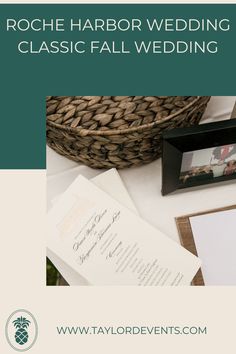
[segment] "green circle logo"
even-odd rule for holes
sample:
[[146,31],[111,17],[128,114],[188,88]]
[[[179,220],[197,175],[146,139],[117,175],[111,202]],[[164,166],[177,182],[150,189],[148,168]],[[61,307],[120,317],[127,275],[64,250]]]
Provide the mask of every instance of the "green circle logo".
[[17,351],[21,352],[29,350],[35,343],[37,339],[38,333],[38,326],[35,317],[28,311],[23,309],[19,309],[21,310],[14,311],[9,317],[6,324],[5,331],[7,340],[10,346]]

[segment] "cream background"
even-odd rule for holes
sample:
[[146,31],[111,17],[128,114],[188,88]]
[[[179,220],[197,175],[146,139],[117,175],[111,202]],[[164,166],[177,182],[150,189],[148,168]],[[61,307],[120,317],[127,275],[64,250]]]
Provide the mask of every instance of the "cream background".
[[[35,345],[29,353],[40,354],[44,353],[71,354],[76,354],[81,352],[91,354],[95,352],[107,354],[126,353],[130,352],[137,354],[147,352],[151,354],[159,352],[168,353],[196,354],[209,352],[215,354],[230,353],[235,353],[236,348],[235,337],[235,325],[236,309],[235,305],[236,287],[219,288],[209,287],[146,288],[124,287],[45,287],[45,233],[46,217],[46,171],[13,171],[2,170],[0,174],[1,218],[1,291],[0,326],[1,330],[0,341],[1,354],[9,354],[14,352],[7,343],[3,333],[6,320],[13,311],[19,308],[24,308],[32,312],[38,321],[39,329],[39,337]],[[197,325],[208,326],[208,336],[67,336],[58,336],[55,329],[57,325]]]

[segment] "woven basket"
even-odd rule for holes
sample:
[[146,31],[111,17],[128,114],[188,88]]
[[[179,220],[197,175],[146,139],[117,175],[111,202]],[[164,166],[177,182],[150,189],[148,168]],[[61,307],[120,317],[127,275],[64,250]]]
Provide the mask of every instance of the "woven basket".
[[48,96],[46,100],[47,110],[47,142],[49,146],[59,153],[75,161],[83,163],[94,168],[123,168],[148,163],[159,157],[161,153],[161,137],[164,130],[197,124],[200,120],[210,98],[209,96]]

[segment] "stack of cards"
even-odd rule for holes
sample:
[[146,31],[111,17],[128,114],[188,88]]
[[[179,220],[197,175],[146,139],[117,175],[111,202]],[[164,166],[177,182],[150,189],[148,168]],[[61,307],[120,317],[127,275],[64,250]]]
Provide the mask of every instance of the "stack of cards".
[[82,176],[78,176],[68,189],[58,199],[48,214],[48,235],[47,240],[48,256],[70,285],[128,285],[151,286],[168,286],[189,285],[201,265],[200,260],[161,232],[150,225],[139,216],[135,207],[119,176],[117,171],[113,169],[98,176],[90,181]]

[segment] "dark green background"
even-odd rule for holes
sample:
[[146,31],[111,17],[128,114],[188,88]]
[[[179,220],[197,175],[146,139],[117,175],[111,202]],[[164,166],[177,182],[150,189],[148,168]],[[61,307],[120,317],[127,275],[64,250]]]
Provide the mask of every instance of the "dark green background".
[[[0,5],[1,66],[0,64],[1,92],[0,169],[42,169],[46,168],[45,147],[45,95],[235,95],[236,29],[236,5],[174,5],[167,5]],[[29,19],[38,18],[104,18],[156,18],[229,18],[231,22],[231,32],[186,33],[178,34],[174,33],[126,32],[93,33],[65,32],[6,32],[6,18],[25,18]],[[22,55],[17,52],[17,42],[24,40],[33,40],[36,44],[43,40],[124,40],[128,43],[138,40],[176,40],[217,40],[220,44],[220,53],[216,55],[209,54],[201,55],[140,55],[136,54],[128,55],[80,55],[76,54],[68,55],[50,55],[46,54],[36,55]]]

